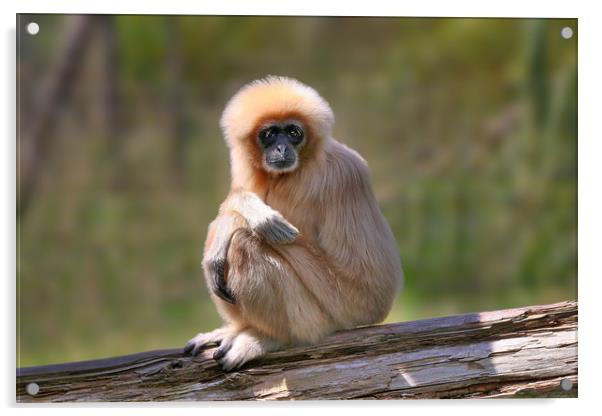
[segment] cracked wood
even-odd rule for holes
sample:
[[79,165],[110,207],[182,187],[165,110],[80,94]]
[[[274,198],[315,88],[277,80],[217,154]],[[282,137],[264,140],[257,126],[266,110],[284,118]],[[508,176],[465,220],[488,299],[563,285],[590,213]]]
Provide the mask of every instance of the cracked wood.
[[[416,321],[367,327],[338,333],[311,347],[300,347],[269,354],[264,358],[250,362],[237,372],[224,374],[212,358],[213,348],[207,348],[196,358],[183,355],[181,349],[160,350],[107,359],[17,369],[17,402],[111,401],[150,401],[320,399],[472,398],[485,397],[577,397],[577,302],[568,302],[489,312],[475,313]],[[40,390],[34,397],[27,394],[26,385],[36,382]],[[567,392],[560,385],[563,380],[572,386]]]

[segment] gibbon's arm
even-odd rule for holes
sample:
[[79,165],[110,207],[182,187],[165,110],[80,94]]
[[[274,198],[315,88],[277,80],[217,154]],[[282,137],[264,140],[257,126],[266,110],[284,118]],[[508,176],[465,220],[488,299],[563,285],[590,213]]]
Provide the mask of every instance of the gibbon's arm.
[[[365,295],[356,298],[348,293],[354,291],[347,286],[345,299],[351,299],[355,306],[365,311],[373,310],[375,317],[381,311],[388,312],[388,307],[374,302],[359,306],[363,299],[392,299],[392,294],[396,294],[401,286],[401,264],[396,243],[389,226],[380,210],[371,185],[369,170],[364,160],[356,152],[336,142],[329,152],[329,170],[325,177],[328,181],[328,186],[322,192],[329,197],[320,209],[322,213],[318,244],[340,276],[348,275],[351,287],[355,285]],[[372,292],[373,296],[365,296],[367,292]]]
[[298,229],[288,222],[280,213],[269,206],[255,194],[251,192],[242,190],[234,190],[222,204],[220,208],[220,215],[232,211],[244,218],[250,229],[259,235],[267,242],[277,244],[286,244],[291,243],[295,240],[299,233]]
[[226,261],[229,247],[233,236],[237,229],[248,228],[268,242],[274,244],[288,244],[293,242],[299,234],[298,230],[285,219],[281,214],[264,203],[258,196],[251,192],[240,190],[231,192],[220,207],[219,214],[210,226],[204,253],[203,263],[208,274],[208,283],[212,292],[221,299],[232,304],[236,303],[234,297],[227,285],[226,278],[228,265]]

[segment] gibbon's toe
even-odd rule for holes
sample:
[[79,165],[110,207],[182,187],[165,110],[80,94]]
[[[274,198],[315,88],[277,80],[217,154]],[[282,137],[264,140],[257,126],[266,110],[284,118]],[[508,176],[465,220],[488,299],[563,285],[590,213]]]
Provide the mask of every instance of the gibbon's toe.
[[[198,355],[204,347],[215,344],[220,347],[214,352],[214,359],[216,355],[222,355],[230,349],[233,340],[239,331],[233,327],[226,326],[206,333],[199,333],[194,337],[188,341],[184,348],[184,353],[194,356]],[[224,351],[219,353],[218,351]]]
[[191,341],[188,341],[185,346],[183,350],[183,353],[186,354],[191,354],[195,346],[195,343]]
[[211,343],[215,343],[217,341],[214,339],[212,339],[211,334],[213,333],[199,333],[194,337],[187,342],[184,348],[184,353],[189,354],[193,356],[197,356],[203,348],[207,345]]
[[271,343],[266,343],[266,341],[244,332],[237,336],[223,352],[215,353],[214,358],[216,358],[219,364],[224,371],[228,372],[239,368],[251,360],[261,357],[270,350]]
[[234,355],[226,353],[219,359],[217,361],[223,371],[228,372],[233,371],[241,366],[246,362],[239,359],[241,358]]
[[219,348],[214,351],[213,355],[213,359],[217,361],[218,361],[229,351],[231,347],[230,343],[223,345]]
[[204,337],[204,334],[198,334],[197,336],[188,341],[184,347],[184,354],[189,354],[195,357],[201,352],[201,350],[207,343]]

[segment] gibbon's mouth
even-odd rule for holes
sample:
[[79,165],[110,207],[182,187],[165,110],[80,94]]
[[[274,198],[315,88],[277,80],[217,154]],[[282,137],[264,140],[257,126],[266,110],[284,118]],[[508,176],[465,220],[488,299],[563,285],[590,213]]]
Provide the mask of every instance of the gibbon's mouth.
[[293,163],[293,161],[285,160],[279,160],[271,163],[270,164],[275,167],[280,168],[285,168],[290,167]]
[[265,160],[265,166],[268,170],[281,173],[289,172],[293,170],[297,167],[297,162],[296,158],[280,158],[273,160]]

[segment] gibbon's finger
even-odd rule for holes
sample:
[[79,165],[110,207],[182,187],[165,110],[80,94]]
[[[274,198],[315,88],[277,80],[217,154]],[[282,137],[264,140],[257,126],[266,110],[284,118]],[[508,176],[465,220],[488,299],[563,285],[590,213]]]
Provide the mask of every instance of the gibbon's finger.
[[277,244],[289,244],[295,241],[299,233],[299,231],[285,220],[275,216],[270,218],[256,227],[255,231],[267,241],[267,242]]
[[228,287],[225,276],[227,272],[227,264],[225,258],[220,258],[213,261],[209,264],[210,279],[212,292],[221,299],[231,304],[235,304],[235,300],[234,296]]
[[227,286],[225,281],[222,276],[221,280],[220,278],[216,283],[216,286],[214,290],[214,293],[221,299],[231,304],[235,304],[236,302],[234,296],[231,292],[229,288]]

